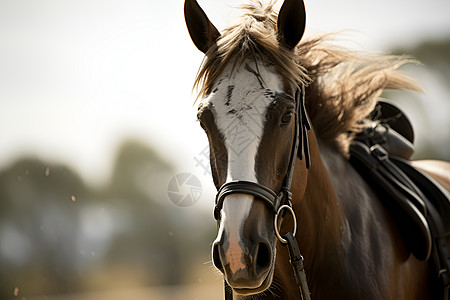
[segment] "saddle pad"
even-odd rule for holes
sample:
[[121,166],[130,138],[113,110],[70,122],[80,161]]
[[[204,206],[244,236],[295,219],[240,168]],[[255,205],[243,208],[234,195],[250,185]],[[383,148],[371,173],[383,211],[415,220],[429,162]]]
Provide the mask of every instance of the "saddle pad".
[[398,175],[398,169],[395,165],[386,167],[382,165],[367,145],[358,141],[353,141],[350,150],[350,161],[355,168],[365,180],[378,194],[383,204],[391,214],[397,225],[401,235],[408,249],[420,260],[426,260],[430,257],[432,246],[431,233],[426,218],[427,210],[426,205],[422,199],[412,192]]
[[428,215],[427,219],[434,242],[432,255],[436,270],[441,281],[447,289],[447,297],[448,295],[448,288],[450,284],[450,251],[449,247],[450,243],[450,193],[431,177],[420,170],[414,167],[407,161],[400,158],[392,157],[392,161],[411,179],[424,194],[427,208],[428,208]]

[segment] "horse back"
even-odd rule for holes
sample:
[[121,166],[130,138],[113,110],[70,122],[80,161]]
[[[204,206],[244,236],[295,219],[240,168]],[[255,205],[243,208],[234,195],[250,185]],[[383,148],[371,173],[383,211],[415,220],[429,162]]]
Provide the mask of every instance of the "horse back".
[[426,173],[436,181],[444,188],[450,193],[450,162],[435,160],[419,160],[417,161],[412,161],[412,165]]

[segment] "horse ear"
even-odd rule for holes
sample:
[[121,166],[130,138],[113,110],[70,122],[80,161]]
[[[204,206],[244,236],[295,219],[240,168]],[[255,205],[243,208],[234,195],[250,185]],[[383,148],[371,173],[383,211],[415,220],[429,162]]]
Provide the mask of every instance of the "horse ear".
[[195,0],[185,0],[184,11],[186,24],[191,38],[198,49],[204,53],[206,53],[208,50],[215,42],[220,36],[220,34],[214,25],[210,21],[203,10]]
[[291,50],[298,44],[302,37],[305,29],[306,19],[306,14],[304,5],[303,0],[285,0],[280,10],[278,17],[277,25],[278,31],[278,38],[281,44],[287,48]]

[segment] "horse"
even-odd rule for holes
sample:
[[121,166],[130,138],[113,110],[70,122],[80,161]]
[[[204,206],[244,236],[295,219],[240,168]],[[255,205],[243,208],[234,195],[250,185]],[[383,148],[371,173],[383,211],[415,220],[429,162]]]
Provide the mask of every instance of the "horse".
[[[349,162],[349,146],[355,135],[367,126],[363,120],[372,112],[382,91],[386,89],[420,90],[407,76],[397,70],[410,59],[394,56],[364,55],[331,45],[328,34],[303,39],[306,16],[303,0],[285,0],[277,14],[274,1],[267,4],[255,1],[243,6],[243,15],[239,22],[219,32],[195,0],[185,0],[185,19],[192,42],[206,55],[195,80],[198,91],[198,121],[208,137],[213,181],[218,191],[215,213],[219,233],[212,245],[212,262],[222,274],[236,299],[300,299],[294,271],[289,264],[290,253],[280,232],[292,233],[302,253],[309,292],[301,297],[316,299],[430,299],[440,296],[429,262],[417,259],[406,246],[393,216],[382,203],[379,194],[361,176]],[[450,191],[450,162],[432,160],[413,163]]]

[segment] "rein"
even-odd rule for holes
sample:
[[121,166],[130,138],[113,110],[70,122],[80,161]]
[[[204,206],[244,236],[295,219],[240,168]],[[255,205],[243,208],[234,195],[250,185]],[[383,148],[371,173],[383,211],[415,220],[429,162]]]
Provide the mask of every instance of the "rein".
[[[214,213],[214,219],[219,219],[224,200],[227,195],[234,194],[244,194],[251,195],[264,201],[274,212],[274,230],[279,241],[284,245],[288,246],[290,261],[293,268],[295,279],[299,288],[300,294],[302,300],[310,300],[310,294],[306,279],[306,275],[303,264],[304,259],[300,252],[295,236],[297,227],[296,217],[292,205],[292,198],[291,187],[296,157],[303,159],[303,152],[305,159],[307,169],[311,164],[310,160],[307,130],[312,129],[308,119],[305,107],[305,87],[302,85],[297,89],[295,97],[296,103],[295,126],[295,132],[287,174],[284,179],[282,188],[278,193],[267,187],[256,182],[245,181],[239,180],[226,183],[221,186],[216,195]],[[278,219],[281,215],[281,222],[284,217],[284,210],[288,210],[291,214],[294,220],[294,225],[293,232],[289,232],[281,236],[278,227]],[[225,292],[225,300],[233,300],[233,294],[232,289],[224,278]],[[300,146],[300,153],[298,150]]]

